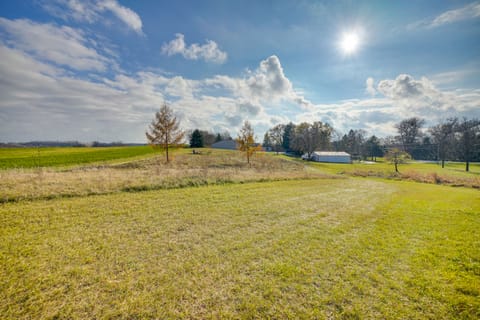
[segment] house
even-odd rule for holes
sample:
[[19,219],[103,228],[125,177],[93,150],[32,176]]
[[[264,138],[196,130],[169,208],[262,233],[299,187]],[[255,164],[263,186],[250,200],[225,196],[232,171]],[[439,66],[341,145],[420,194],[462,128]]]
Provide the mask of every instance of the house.
[[318,162],[342,163],[350,163],[352,162],[351,157],[351,155],[345,152],[341,152],[319,151],[315,151],[311,156],[310,160]]
[[237,144],[235,140],[223,140],[212,144],[211,147],[217,149],[224,149],[233,150],[237,150]]

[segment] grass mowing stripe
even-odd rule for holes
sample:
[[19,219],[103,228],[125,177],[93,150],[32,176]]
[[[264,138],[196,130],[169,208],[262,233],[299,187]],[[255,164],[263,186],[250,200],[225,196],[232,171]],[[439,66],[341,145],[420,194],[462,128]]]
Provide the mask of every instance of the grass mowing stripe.
[[478,235],[480,204],[479,191],[411,183],[374,181],[366,179],[345,179],[272,182],[192,188],[0,205],[0,243],[1,279],[7,279],[0,284],[0,313],[6,318],[180,318],[258,317],[339,318],[476,318],[480,305],[478,298]]

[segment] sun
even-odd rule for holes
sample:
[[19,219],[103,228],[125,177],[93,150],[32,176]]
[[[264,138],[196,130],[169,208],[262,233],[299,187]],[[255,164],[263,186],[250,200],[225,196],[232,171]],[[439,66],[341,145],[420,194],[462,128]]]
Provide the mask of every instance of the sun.
[[360,38],[358,34],[354,32],[350,32],[348,33],[344,33],[340,42],[340,47],[344,54],[349,55],[355,53],[358,49],[360,42]]

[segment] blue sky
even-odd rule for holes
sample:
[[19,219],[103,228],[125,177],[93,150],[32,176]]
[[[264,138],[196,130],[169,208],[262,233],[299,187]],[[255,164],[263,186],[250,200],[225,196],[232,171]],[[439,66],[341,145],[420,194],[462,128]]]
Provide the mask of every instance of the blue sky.
[[395,134],[394,124],[407,117],[417,116],[427,119],[427,126],[452,116],[480,117],[480,2],[460,1],[132,1],[111,0],[83,1],[78,0],[26,1],[0,2],[0,141],[59,140],[145,142],[144,131],[164,100],[174,109],[184,129],[198,128],[218,132],[227,130],[235,137],[244,119],[252,122],[260,140],[266,130],[278,123],[323,121],[331,124],[340,133],[353,129],[365,129],[368,133],[383,136]]

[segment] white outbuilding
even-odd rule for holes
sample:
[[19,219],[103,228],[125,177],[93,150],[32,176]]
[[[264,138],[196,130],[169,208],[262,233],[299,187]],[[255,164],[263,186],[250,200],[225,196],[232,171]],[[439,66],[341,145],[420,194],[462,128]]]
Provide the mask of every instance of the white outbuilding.
[[340,152],[320,151],[315,151],[311,156],[311,160],[313,161],[320,162],[341,163],[351,163],[351,155],[345,152]]

